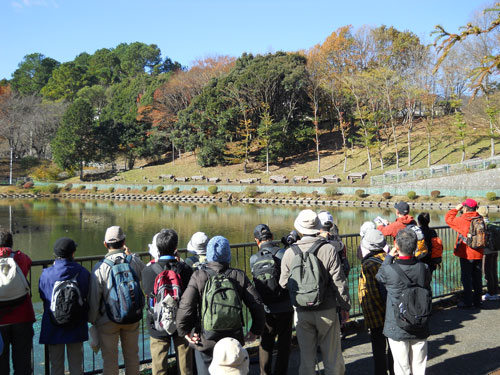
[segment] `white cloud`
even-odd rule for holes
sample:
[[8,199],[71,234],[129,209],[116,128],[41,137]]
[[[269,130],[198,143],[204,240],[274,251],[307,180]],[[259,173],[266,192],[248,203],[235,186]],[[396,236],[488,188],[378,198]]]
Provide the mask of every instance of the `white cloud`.
[[50,6],[54,8],[58,8],[58,5],[57,0],[19,0],[17,1],[13,1],[11,4],[13,8],[17,9],[21,9],[31,7],[37,7],[41,6],[44,7],[48,7]]

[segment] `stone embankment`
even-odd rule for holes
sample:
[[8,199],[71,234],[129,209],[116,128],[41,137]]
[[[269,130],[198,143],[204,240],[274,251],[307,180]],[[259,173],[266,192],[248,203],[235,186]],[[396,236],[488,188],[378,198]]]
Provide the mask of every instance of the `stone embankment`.
[[[211,196],[181,195],[172,195],[160,194],[156,195],[146,194],[90,194],[68,193],[50,194],[44,193],[38,194],[24,193],[10,193],[6,194],[0,194],[0,199],[37,199],[41,198],[64,199],[101,200],[124,201],[174,202],[210,203],[225,202],[260,204],[294,205],[305,206],[357,207],[374,208],[393,208],[395,202],[390,200],[379,200],[375,201],[363,200],[333,200],[313,198],[292,197],[250,198],[249,197],[235,198],[230,194],[219,194]],[[457,205],[453,203],[439,202],[408,202],[411,208],[423,210],[449,210]],[[500,212],[500,205],[488,205],[490,212]]]

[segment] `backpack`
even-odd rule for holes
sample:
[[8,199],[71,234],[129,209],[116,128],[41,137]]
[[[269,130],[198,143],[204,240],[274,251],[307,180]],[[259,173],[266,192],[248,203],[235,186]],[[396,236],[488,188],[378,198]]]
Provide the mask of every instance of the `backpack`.
[[65,327],[73,326],[86,320],[86,305],[81,293],[77,279],[80,274],[76,274],[72,279],[66,280],[60,280],[55,282],[53,288],[50,303],[50,319],[54,325]]
[[424,235],[420,227],[415,224],[410,224],[406,225],[406,228],[408,228],[414,231],[417,236],[417,248],[415,252],[415,257],[419,260],[426,257],[428,255],[429,251],[427,248],[425,241]]
[[488,246],[487,246],[490,251],[499,251],[500,249],[500,226],[495,224],[489,223],[487,225],[488,242]]
[[139,280],[137,276],[129,264],[133,256],[129,255],[125,258],[119,257],[114,262],[108,259],[104,259],[103,263],[111,267],[107,284],[109,291],[108,297],[105,301],[106,314],[111,321],[120,324],[129,324],[137,322],[142,319],[142,312],[144,305],[144,295],[140,287]]
[[310,249],[303,253],[297,245],[290,246],[295,255],[291,262],[290,273],[287,286],[290,294],[292,304],[297,307],[306,308],[313,308],[318,307],[324,302],[329,278],[328,273],[322,263],[316,256],[318,249],[328,242],[320,239],[314,243]]
[[396,304],[393,305],[395,318],[397,325],[404,330],[410,332],[417,332],[425,328],[427,324],[432,311],[431,294],[430,290],[418,284],[414,283],[397,263],[393,263],[393,268],[401,278],[406,285],[406,287],[398,296]]
[[205,285],[202,293],[201,316],[201,321],[202,331],[206,339],[215,339],[229,335],[234,332],[242,329],[244,322],[242,314],[243,310],[241,298],[234,281],[228,275],[232,269],[229,269],[222,273],[218,273],[207,267],[203,267],[200,272],[206,272],[209,277]]
[[157,264],[160,271],[157,275],[154,282],[153,293],[151,297],[152,309],[154,325],[154,330],[161,332],[165,332],[172,336],[176,331],[176,317],[182,290],[182,281],[180,276],[176,271],[167,268],[163,269],[159,264]]
[[11,252],[10,256],[0,258],[0,307],[12,307],[21,304],[27,296],[30,290],[27,280],[22,271],[14,259],[14,253]]
[[257,259],[252,266],[251,272],[253,277],[254,284],[256,289],[262,298],[263,302],[267,305],[288,298],[287,292],[279,285],[279,281],[281,269],[281,263],[279,259],[277,259],[274,253],[268,249],[260,249],[256,255]]
[[473,249],[479,249],[483,248],[487,246],[487,229],[486,224],[482,216],[476,216],[471,219],[470,223],[469,230],[466,237],[459,235],[460,239],[469,247]]
[[441,238],[437,237],[432,237],[431,240],[431,244],[432,248],[431,253],[431,257],[433,264],[439,264],[442,262],[443,244]]

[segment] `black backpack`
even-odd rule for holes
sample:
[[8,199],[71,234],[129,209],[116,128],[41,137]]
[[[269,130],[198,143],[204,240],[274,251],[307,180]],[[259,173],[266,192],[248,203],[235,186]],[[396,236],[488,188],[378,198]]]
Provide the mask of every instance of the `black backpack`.
[[398,264],[394,262],[393,268],[401,278],[406,285],[406,287],[400,294],[395,305],[393,306],[397,325],[404,330],[410,332],[417,332],[425,328],[427,324],[432,311],[431,292],[430,290],[412,281]]
[[275,255],[280,249],[274,252],[272,250],[264,248],[260,250],[256,254],[257,259],[252,266],[251,272],[256,289],[262,298],[263,302],[267,305],[271,304],[274,302],[281,301],[288,298],[288,292],[279,285],[279,281],[281,269],[281,262]]
[[61,281],[56,281],[53,288],[50,304],[50,317],[53,324],[57,326],[66,327],[74,326],[82,322],[87,320],[86,314],[87,310],[87,303],[80,290],[77,280],[79,274],[76,274],[72,279]]

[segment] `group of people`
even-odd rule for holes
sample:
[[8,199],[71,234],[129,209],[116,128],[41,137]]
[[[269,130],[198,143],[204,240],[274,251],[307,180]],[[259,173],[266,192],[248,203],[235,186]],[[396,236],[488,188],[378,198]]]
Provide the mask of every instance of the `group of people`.
[[[341,347],[341,326],[349,319],[350,301],[347,279],[349,268],[346,250],[331,214],[326,211],[317,212],[307,209],[300,212],[294,222],[294,231],[282,240],[284,248],[279,247],[268,224],[258,224],[252,233],[259,250],[250,257],[251,281],[244,271],[231,267],[231,251],[229,241],[223,236],[208,237],[205,233],[197,232],[191,238],[186,248],[193,255],[183,260],[178,253],[178,235],[173,229],[163,229],[153,237],[149,250],[151,261],[146,265],[126,247],[126,237],[121,227],[113,226],[106,230],[104,238],[105,256],[90,272],[73,260],[78,245],[70,238],[59,238],[54,245],[55,264],[43,270],[39,282],[39,290],[44,308],[39,342],[48,346],[52,375],[63,375],[67,356],[70,375],[83,374],[83,342],[90,339],[93,350],[102,352],[103,374],[118,374],[118,346],[120,341],[127,375],[139,375],[139,323],[146,308],[153,375],[167,374],[172,344],[177,357],[178,372],[183,375],[196,374],[249,374],[249,356],[243,345],[260,337],[259,352],[260,374],[287,375],[294,325],[300,352],[299,375],[314,375],[319,349],[325,374],[343,374],[345,370]],[[375,374],[424,374],[427,360],[432,273],[441,262],[442,243],[434,230],[429,227],[429,214],[422,213],[414,220],[405,201],[395,204],[396,222],[390,223],[381,218],[363,224],[360,230],[361,240],[357,254],[361,262],[358,287],[358,297],[371,338]],[[0,374],[10,374],[10,350],[15,374],[32,374],[31,351],[35,317],[26,278],[31,265],[30,257],[20,251],[13,251],[13,234],[0,228],[0,332],[4,346],[0,356]],[[488,293],[482,297],[481,260],[487,239],[487,212],[478,213],[476,201],[469,199],[446,214],[447,224],[459,233],[454,252],[460,258],[464,295],[459,307],[470,308],[479,307],[482,299],[498,299],[497,254],[490,244],[492,258],[487,272]],[[394,236],[394,246],[387,245],[386,236]],[[481,222],[486,235],[481,240]],[[244,304],[251,316],[245,317]],[[91,323],[90,336],[87,322]]]

